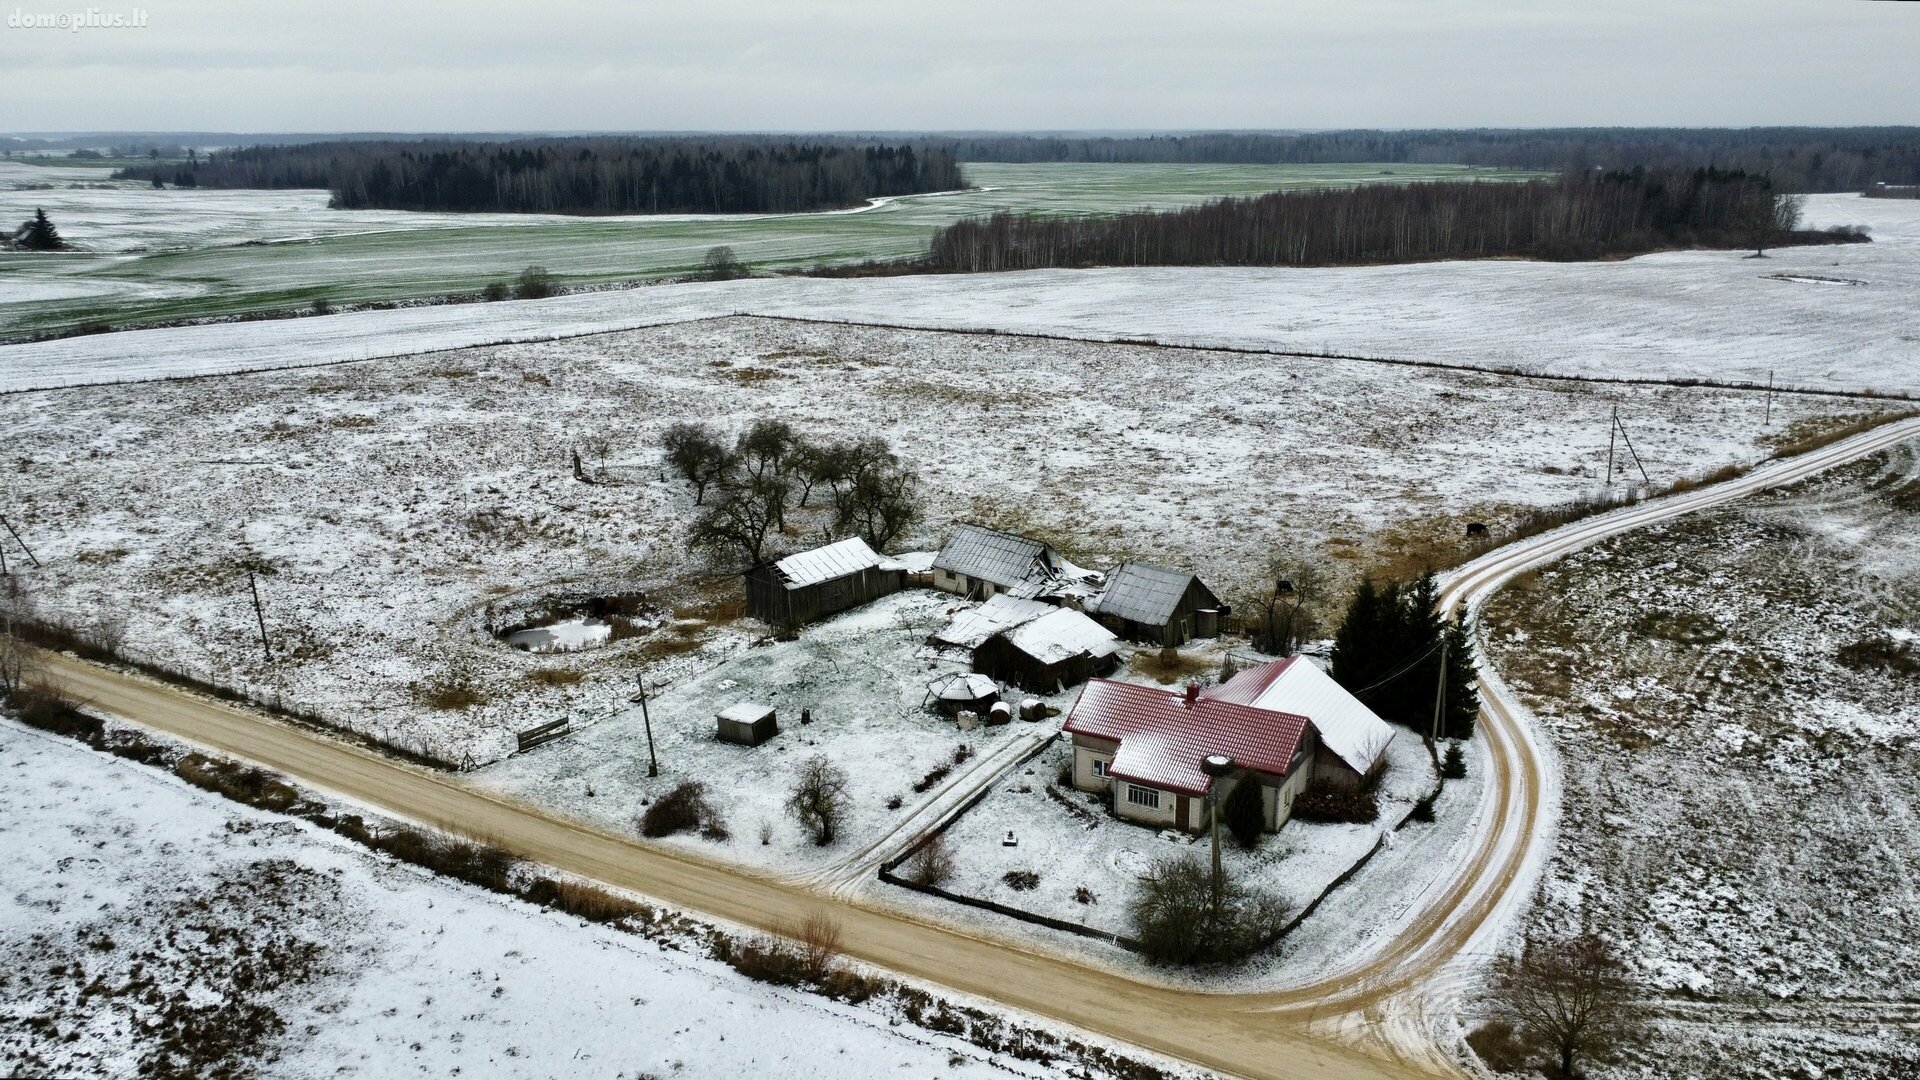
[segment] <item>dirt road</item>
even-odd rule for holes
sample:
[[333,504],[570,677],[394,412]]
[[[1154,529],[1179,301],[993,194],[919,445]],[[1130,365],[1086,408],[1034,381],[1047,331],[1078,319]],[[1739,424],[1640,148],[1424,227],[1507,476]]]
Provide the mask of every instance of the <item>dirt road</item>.
[[[389,812],[493,843],[526,858],[646,894],[669,904],[753,928],[775,930],[824,908],[841,922],[849,954],[876,965],[1231,1074],[1253,1077],[1395,1078],[1451,1072],[1418,1021],[1422,995],[1490,949],[1505,911],[1525,901],[1538,848],[1552,819],[1552,775],[1521,709],[1490,676],[1482,689],[1489,772],[1473,851],[1397,930],[1344,966],[1296,986],[1260,993],[1210,994],[1156,984],[1094,966],[1081,956],[936,923],[809,886],[650,847],[255,714],[149,680],[67,658],[48,657],[52,675],[94,706]],[[1727,482],[1599,516],[1489,553],[1448,576],[1441,595],[1446,610],[1474,609],[1513,575],[1620,532],[1812,475],[1920,434],[1920,419],[1880,428]]]

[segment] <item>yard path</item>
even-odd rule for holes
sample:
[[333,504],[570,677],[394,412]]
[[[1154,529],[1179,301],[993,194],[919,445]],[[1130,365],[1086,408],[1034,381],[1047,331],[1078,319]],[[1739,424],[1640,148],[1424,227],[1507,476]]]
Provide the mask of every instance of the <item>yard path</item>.
[[905,847],[946,820],[982,789],[992,784],[1058,729],[1054,724],[1043,734],[1023,732],[995,747],[991,753],[972,758],[966,767],[957,769],[922,799],[921,803],[866,846],[801,879],[808,884],[839,897],[851,896],[877,875],[879,867]]
[[[792,880],[701,860],[676,850],[647,845],[285,723],[142,677],[61,656],[48,656],[50,675],[94,707],[270,768],[308,784],[404,817],[498,845],[521,856],[740,925],[772,931],[822,909],[840,921],[849,955],[904,975],[995,1001],[1229,1074],[1253,1077],[1371,1080],[1457,1073],[1429,1035],[1449,999],[1471,985],[1474,967],[1496,946],[1506,917],[1524,905],[1552,829],[1557,792],[1550,751],[1537,736],[1528,716],[1490,668],[1483,675],[1481,734],[1488,746],[1488,781],[1478,813],[1478,841],[1468,857],[1401,922],[1342,968],[1280,990],[1211,994],[1101,967],[1081,954],[946,924]],[[1885,426],[1709,487],[1620,509],[1497,549],[1448,575],[1440,593],[1446,611],[1474,610],[1512,576],[1617,534],[1813,475],[1920,435],[1920,419]]]

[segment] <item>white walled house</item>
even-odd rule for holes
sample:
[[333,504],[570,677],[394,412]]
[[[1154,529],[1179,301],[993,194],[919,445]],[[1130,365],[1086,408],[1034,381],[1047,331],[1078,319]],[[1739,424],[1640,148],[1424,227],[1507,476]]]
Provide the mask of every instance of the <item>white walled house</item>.
[[[1371,782],[1383,768],[1393,729],[1307,660],[1298,656],[1250,668],[1217,687],[1174,690],[1096,678],[1085,686],[1062,727],[1073,739],[1073,784],[1079,790],[1110,792],[1116,815],[1144,824],[1200,832],[1207,828],[1206,799],[1211,793],[1223,801],[1239,783],[1260,783],[1266,829],[1276,831],[1290,818],[1295,799],[1309,787],[1356,788]],[[1222,777],[1211,776],[1202,764],[1210,754],[1231,757],[1234,769]]]
[[[1194,686],[1181,693],[1133,683],[1096,679],[1086,684],[1062,728],[1074,737],[1074,785],[1081,790],[1111,792],[1115,814],[1142,824],[1200,832],[1208,827],[1206,800],[1210,793],[1223,800],[1241,783],[1261,784],[1265,828],[1276,831],[1290,817],[1293,801],[1309,782],[1316,740],[1307,718],[1202,697]],[[1205,757],[1224,754],[1237,766],[1231,774],[1215,778],[1202,767]]]

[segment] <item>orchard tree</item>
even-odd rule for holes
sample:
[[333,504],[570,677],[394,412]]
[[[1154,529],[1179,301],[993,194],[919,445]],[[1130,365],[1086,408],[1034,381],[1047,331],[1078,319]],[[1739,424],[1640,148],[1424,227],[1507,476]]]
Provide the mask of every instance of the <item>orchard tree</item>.
[[669,427],[661,438],[667,466],[695,488],[696,505],[702,505],[708,488],[720,482],[733,469],[734,457],[719,434],[711,426],[683,421]]
[[1503,960],[1497,968],[1493,1002],[1496,1013],[1555,1054],[1551,1075],[1563,1080],[1574,1080],[1579,1060],[1606,1056],[1640,1037],[1642,1020],[1635,1005],[1635,987],[1627,966],[1609,941],[1589,931],[1571,939],[1528,943],[1521,955]]
[[801,826],[818,846],[831,846],[846,818],[848,777],[845,771],[836,766],[827,757],[816,755],[804,762],[786,804],[789,813]]

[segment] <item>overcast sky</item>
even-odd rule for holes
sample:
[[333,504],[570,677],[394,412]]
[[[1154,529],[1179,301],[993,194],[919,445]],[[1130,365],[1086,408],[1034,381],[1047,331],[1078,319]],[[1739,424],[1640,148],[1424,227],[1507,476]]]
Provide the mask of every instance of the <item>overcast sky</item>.
[[132,130],[301,131],[1107,129],[1611,125],[1920,124],[1920,4],[1858,0],[1274,0],[1267,2],[1083,0],[642,0],[425,3],[364,0],[141,0],[145,27],[70,31],[4,26],[13,15],[86,10],[130,15],[137,5],[116,0],[0,0],[0,131]]

